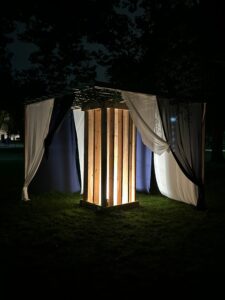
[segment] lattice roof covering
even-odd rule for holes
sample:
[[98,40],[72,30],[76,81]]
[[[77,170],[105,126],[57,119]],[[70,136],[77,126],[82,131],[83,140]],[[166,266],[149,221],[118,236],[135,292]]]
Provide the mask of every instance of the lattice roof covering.
[[125,90],[136,93],[143,93],[147,94],[156,95],[159,97],[167,98],[169,100],[175,102],[205,102],[201,99],[196,99],[192,97],[187,99],[184,97],[180,97],[158,92],[156,93],[145,89],[139,90],[111,85],[111,84],[103,82],[95,82],[95,85],[90,86],[81,84],[79,88],[72,88],[61,90],[53,94],[44,95],[38,98],[25,100],[25,104],[43,101],[52,98],[62,98],[66,96],[74,97],[73,102],[73,107],[79,107],[83,109],[108,106],[107,107],[121,107],[125,106],[124,102],[121,96],[121,90]]
[[53,95],[46,95],[41,97],[26,101],[25,104],[28,104],[43,101],[47,99],[54,98],[62,98],[62,102],[65,96],[69,96],[73,97],[73,107],[78,108],[87,109],[101,107],[125,107],[125,103],[122,98],[119,90],[108,88],[97,86],[85,86],[87,87],[73,89],[69,90],[65,90],[60,93],[57,93]]
[[96,87],[89,87],[81,89],[78,89],[74,90],[74,107],[79,107],[83,109],[95,108],[100,107],[124,107],[125,103],[121,96],[121,92],[117,90],[113,89],[110,89],[102,87],[94,86]]

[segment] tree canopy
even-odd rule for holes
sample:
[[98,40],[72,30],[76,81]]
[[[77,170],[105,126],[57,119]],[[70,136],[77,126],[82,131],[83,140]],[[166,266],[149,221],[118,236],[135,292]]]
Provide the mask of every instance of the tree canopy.
[[[106,73],[105,79],[120,88],[129,89],[184,99],[191,99],[213,103],[217,97],[222,98],[224,94],[223,82],[225,63],[225,50],[222,42],[225,26],[223,15],[225,6],[222,0],[217,0],[212,3],[205,1],[201,5],[199,0],[114,0],[110,1],[100,0],[79,0],[72,4],[61,2],[18,2],[13,4],[6,2],[0,13],[0,77],[3,88],[1,99],[1,105],[3,109],[14,111],[15,115],[23,110],[22,103],[27,99],[47,95],[51,95],[63,90],[73,88],[83,84],[91,84],[98,78],[99,66]],[[24,29],[16,36],[20,41],[35,45],[35,51],[30,54],[30,69],[14,70],[12,63],[12,55],[8,46],[12,40],[12,34],[18,26]],[[224,128],[224,123],[219,125]]]
[[[201,92],[201,65],[199,40],[199,2],[192,0],[181,1],[173,0],[166,1],[128,0],[115,0],[111,1],[95,0],[76,1],[76,7],[63,3],[46,3],[42,2],[16,5],[12,8],[6,5],[1,22],[6,22],[11,31],[22,23],[25,31],[19,34],[19,39],[24,42],[34,44],[38,50],[30,54],[31,68],[24,70],[15,73],[13,78],[16,83],[16,88],[26,93],[28,97],[43,94],[48,94],[69,87],[73,87],[83,83],[92,83],[96,78],[96,66],[102,65],[106,70],[109,81],[123,87],[128,88],[147,89],[155,93],[166,93],[171,95],[192,96],[199,96]],[[5,30],[0,36],[4,44],[2,48],[10,41],[3,41],[9,31]],[[9,53],[3,53],[5,60],[9,58]]]

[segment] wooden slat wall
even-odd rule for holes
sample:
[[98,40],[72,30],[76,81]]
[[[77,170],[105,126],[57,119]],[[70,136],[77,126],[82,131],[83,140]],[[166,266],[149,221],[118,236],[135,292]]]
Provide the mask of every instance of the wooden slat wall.
[[94,112],[94,160],[94,198],[93,202],[98,205],[101,205],[101,110],[99,109],[95,109]]
[[104,207],[108,206],[107,197],[107,109],[105,108],[104,107],[101,111],[101,149],[100,153],[101,157],[101,205]]
[[118,109],[115,109],[114,112],[114,164],[113,181],[113,205],[117,205],[117,186],[118,168]]
[[108,108],[107,111],[107,192],[108,206],[113,206],[113,190],[114,170],[114,109],[112,108]]
[[94,176],[94,132],[95,128],[94,119],[94,110],[89,110],[87,111],[88,115],[88,180],[87,185],[88,195],[87,199],[88,201],[93,203],[93,194]]
[[[106,130],[104,130],[102,122],[102,112],[100,109],[88,110],[85,114],[85,161],[84,196],[84,200],[94,203],[98,205],[104,205],[101,202],[101,197],[104,190],[101,185],[101,182],[106,182],[106,192],[107,205],[110,206],[123,204],[135,201],[136,170],[135,169],[136,162],[135,158],[136,154],[136,130],[127,110],[108,108],[107,111],[107,123]],[[104,157],[101,152],[102,148],[102,131],[107,133],[105,149],[107,147],[106,160],[107,169],[106,174],[106,178],[101,178],[101,161]]]
[[136,178],[136,163],[135,159],[136,153],[136,138],[135,133],[136,135],[136,130],[132,120],[130,117],[129,124],[129,202],[134,202],[135,200],[135,196]]
[[89,114],[88,111],[85,111],[85,116],[84,133],[84,168],[84,184],[83,199],[84,201],[88,201],[88,134],[89,130],[88,117]]
[[117,175],[117,204],[120,205],[122,204],[122,183],[123,165],[123,111],[120,109],[118,109],[118,141],[117,139],[118,147],[118,159],[117,170],[118,168]]
[[123,166],[122,171],[123,169],[122,178],[122,204],[128,203],[129,199],[128,190],[128,180],[129,182],[128,168],[129,158],[128,154],[129,148],[129,114],[128,110],[123,110],[123,133],[122,137],[123,143],[122,155],[123,159]]
[[132,155],[132,189],[130,202],[134,202],[136,197],[135,198],[136,192],[136,128],[133,122],[132,120],[132,123]]

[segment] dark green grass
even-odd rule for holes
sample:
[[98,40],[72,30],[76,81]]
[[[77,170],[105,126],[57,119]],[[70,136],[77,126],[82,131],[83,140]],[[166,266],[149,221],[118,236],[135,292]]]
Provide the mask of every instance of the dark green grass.
[[5,198],[13,200],[15,198],[17,199],[19,195],[17,194],[21,194],[21,186],[23,183],[24,174],[23,157],[23,148],[19,148],[3,149],[0,148],[0,199],[4,199]]
[[64,293],[73,291],[74,295],[79,291],[83,293],[118,293],[122,289],[125,293],[137,291],[142,292],[177,290],[177,286],[185,291],[191,291],[198,288],[207,290],[213,287],[218,289],[225,275],[225,185],[224,166],[206,165],[206,190],[207,210],[198,212],[194,207],[156,195],[137,194],[137,198],[140,202],[140,207],[132,210],[97,213],[85,208],[79,207],[80,195],[55,193],[38,196],[33,196],[31,203],[21,203],[20,196],[23,173],[21,154],[15,152],[11,155],[18,158],[8,162],[0,160],[2,188],[4,192],[0,202],[0,247],[1,285],[4,292],[11,291],[13,285],[17,290],[23,292],[25,287],[32,288],[35,293],[45,289],[52,293],[60,291]]

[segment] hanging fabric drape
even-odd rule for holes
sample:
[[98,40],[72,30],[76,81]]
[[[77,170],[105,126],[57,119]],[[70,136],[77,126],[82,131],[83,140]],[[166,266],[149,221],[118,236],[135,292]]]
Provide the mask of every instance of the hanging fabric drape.
[[141,135],[143,143],[148,147],[154,152],[161,155],[164,151],[168,150],[169,146],[167,142],[160,136],[163,136],[157,133],[163,131],[157,103],[156,96],[152,95],[143,94],[124,91],[121,91],[122,98],[124,99],[129,109],[132,118],[134,123]]
[[[51,144],[49,147],[49,154],[47,158],[44,154],[41,163],[31,183],[29,188],[32,193],[43,193],[55,191],[70,193],[80,191],[80,182],[78,174],[79,170],[77,167],[76,162],[78,159],[76,136],[74,123],[73,112],[70,110],[66,115],[59,129],[56,131]],[[53,114],[51,118],[54,118]]]
[[32,104],[26,106],[25,115],[25,176],[25,180],[23,188],[22,197],[23,200],[29,200],[28,191],[28,187],[36,172],[41,162],[44,152],[44,141],[48,133],[54,103],[54,99],[50,99],[45,101]]
[[81,194],[83,194],[83,185],[84,167],[84,120],[85,112],[80,109],[75,109],[77,110],[73,110],[74,121],[77,135],[78,150],[79,156],[80,173],[81,181]]
[[150,193],[151,179],[152,157],[152,152],[148,147],[143,144],[140,133],[137,130],[136,139],[136,191]]
[[51,120],[49,127],[49,131],[47,136],[44,142],[45,148],[45,154],[47,158],[48,156],[49,145],[50,146],[55,133],[60,127],[67,113],[71,108],[73,101],[73,96],[69,95],[58,98],[56,98],[54,102],[54,106],[52,114],[53,115],[53,119],[52,117]]
[[185,175],[196,185],[198,186],[198,198],[197,205],[200,207],[204,205],[203,170],[204,166],[203,162],[204,154],[204,145],[203,136],[205,117],[204,119],[205,108],[205,104],[197,103],[176,103],[163,98],[158,98],[158,103],[165,135],[166,139],[170,145],[170,148],[176,161]]
[[154,166],[156,181],[161,194],[172,199],[196,206],[198,198],[198,187],[184,175],[174,157],[171,151],[169,152],[165,152],[160,155],[154,154]]

